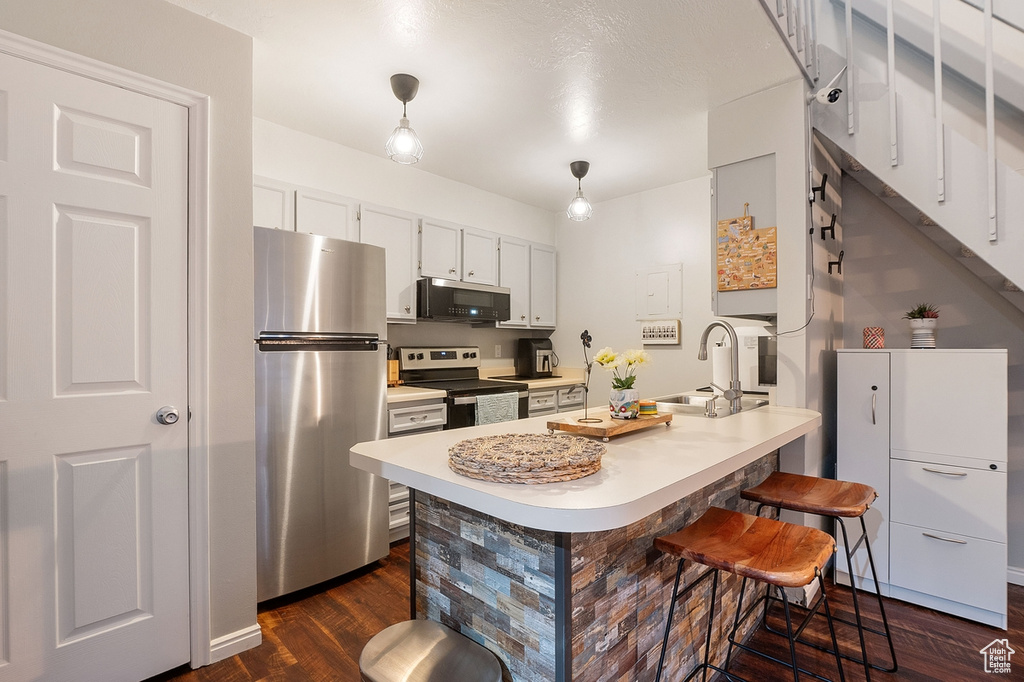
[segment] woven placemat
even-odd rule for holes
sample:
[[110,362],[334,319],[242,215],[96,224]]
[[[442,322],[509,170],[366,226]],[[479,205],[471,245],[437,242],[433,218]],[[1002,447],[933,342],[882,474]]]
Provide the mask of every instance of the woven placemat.
[[533,484],[574,480],[597,472],[606,449],[604,445],[582,437],[575,436],[536,434],[503,434],[462,440],[450,447],[448,465],[454,472],[469,477],[493,482]]

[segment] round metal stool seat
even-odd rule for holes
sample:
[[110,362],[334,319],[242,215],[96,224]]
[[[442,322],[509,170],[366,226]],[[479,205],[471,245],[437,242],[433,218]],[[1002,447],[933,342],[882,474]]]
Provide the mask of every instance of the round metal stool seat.
[[371,638],[362,651],[358,662],[363,682],[452,682],[458,680],[472,680],[482,682],[502,682],[502,670],[497,658],[489,651],[472,640],[437,622],[424,620],[409,620],[389,626]]

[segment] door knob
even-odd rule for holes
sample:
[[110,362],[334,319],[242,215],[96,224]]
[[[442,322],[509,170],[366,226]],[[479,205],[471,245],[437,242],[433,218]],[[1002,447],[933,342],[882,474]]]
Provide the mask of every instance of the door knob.
[[163,406],[157,413],[156,418],[159,423],[165,425],[174,425],[179,419],[179,413],[177,409],[172,406]]

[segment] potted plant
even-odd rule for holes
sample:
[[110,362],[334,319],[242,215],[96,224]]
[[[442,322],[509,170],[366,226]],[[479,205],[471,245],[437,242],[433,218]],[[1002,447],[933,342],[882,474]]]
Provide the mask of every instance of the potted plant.
[[611,417],[618,419],[628,419],[637,418],[639,411],[639,391],[633,387],[636,379],[635,374],[638,368],[650,362],[650,357],[648,353],[642,350],[628,350],[620,354],[613,351],[609,346],[600,350],[594,357],[594,361],[603,368],[612,370],[613,374],[609,406]]
[[920,303],[906,312],[903,318],[909,320],[912,332],[911,348],[935,348],[935,331],[940,311],[930,303]]

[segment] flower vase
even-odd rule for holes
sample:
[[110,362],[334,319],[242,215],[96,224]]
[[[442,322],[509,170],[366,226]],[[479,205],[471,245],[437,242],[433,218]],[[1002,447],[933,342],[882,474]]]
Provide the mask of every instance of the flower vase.
[[610,401],[609,406],[611,417],[615,419],[633,419],[637,417],[639,412],[639,391],[636,389],[612,389],[610,393]]
[[927,349],[936,347],[935,335],[935,331],[937,324],[937,318],[919,318],[915,319],[910,319],[910,323],[912,334],[910,349]]

